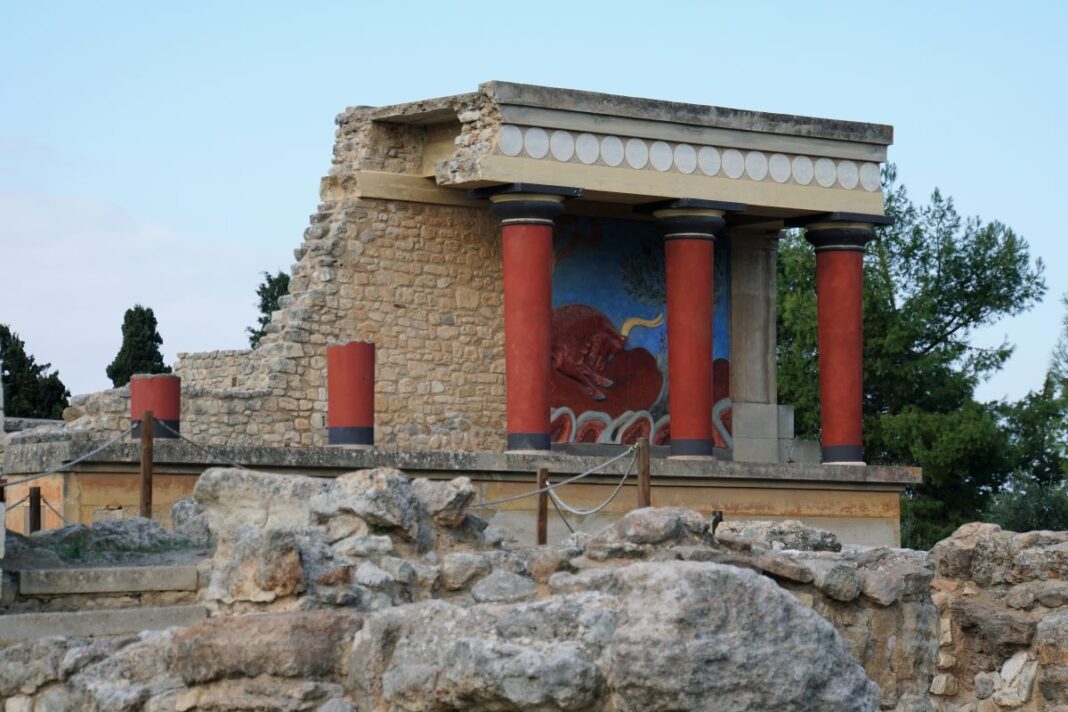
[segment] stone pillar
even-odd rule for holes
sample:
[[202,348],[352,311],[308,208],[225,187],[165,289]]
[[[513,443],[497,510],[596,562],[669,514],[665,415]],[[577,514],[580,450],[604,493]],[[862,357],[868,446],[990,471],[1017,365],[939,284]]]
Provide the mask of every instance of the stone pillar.
[[776,265],[779,230],[731,228],[730,233],[731,257],[731,319],[730,392],[732,404],[733,448],[732,456],[735,461],[762,462],[780,462],[781,439],[792,437],[792,423],[783,423],[790,411],[783,412],[777,404]]
[[714,239],[724,225],[724,210],[703,208],[695,205],[698,201],[676,201],[654,211],[665,245],[667,308],[669,401],[671,420],[671,457],[713,457],[712,431],[713,281]]
[[488,194],[492,213],[500,219],[502,224],[507,433],[507,451],[544,451],[550,449],[550,366],[554,219],[562,211],[564,197],[580,195],[580,191],[518,184]]
[[816,253],[819,367],[822,444],[822,455],[824,463],[863,464],[862,413],[863,385],[863,257],[865,245],[875,237],[871,223],[836,221],[810,223],[806,230],[806,239],[814,246]]

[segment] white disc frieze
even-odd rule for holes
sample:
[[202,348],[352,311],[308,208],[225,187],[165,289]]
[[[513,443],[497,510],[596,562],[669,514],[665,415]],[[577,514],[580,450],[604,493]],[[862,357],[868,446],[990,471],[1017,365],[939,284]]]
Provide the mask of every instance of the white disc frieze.
[[769,172],[773,180],[778,183],[784,183],[789,180],[791,173],[791,167],[789,158],[783,154],[777,153],[771,156],[769,160]]
[[686,174],[691,174],[697,169],[697,153],[691,145],[687,144],[678,144],[674,150],[674,164],[679,171]]
[[547,133],[543,129],[536,127],[526,129],[524,140],[524,144],[527,154],[533,158],[538,159],[542,159],[548,154],[549,148],[549,138]]
[[843,188],[852,190],[857,186],[859,178],[858,168],[855,162],[848,160],[844,160],[839,163],[837,168],[838,182]]
[[723,152],[722,162],[724,173],[730,178],[735,179],[739,178],[743,175],[745,168],[745,159],[741,152],[735,149],[729,149]]
[[498,138],[498,143],[501,153],[508,156],[516,156],[521,153],[523,146],[523,135],[521,129],[513,125],[504,125],[501,128]]
[[570,161],[574,154],[575,150],[575,144],[570,132],[558,130],[553,132],[550,138],[550,152],[555,159],[563,162]]
[[614,167],[620,165],[624,158],[625,149],[621,139],[615,136],[605,136],[601,142],[601,157],[607,165]]
[[810,184],[814,176],[814,168],[812,160],[807,156],[796,156],[792,162],[792,173],[795,181],[801,185],[806,185]]
[[588,133],[582,133],[577,136],[575,142],[575,152],[580,162],[588,165],[596,162],[600,154],[600,143],[596,137]]
[[673,161],[673,153],[670,145],[662,141],[656,141],[650,146],[649,160],[655,170],[663,172],[671,168]]
[[825,158],[820,158],[815,162],[814,171],[816,180],[819,185],[826,188],[833,186],[837,178],[837,173],[835,165],[831,159]]
[[750,178],[756,181],[763,181],[766,177],[768,173],[768,161],[766,157],[762,152],[756,151],[750,151],[745,157],[746,172]]
[[872,192],[880,189],[881,183],[880,168],[878,164],[870,162],[866,162],[861,165],[859,171],[859,178],[861,186],[866,190]]
[[721,167],[721,158],[717,149],[709,146],[704,146],[698,152],[698,164],[702,172],[709,176],[713,176],[717,175]]
[[629,166],[636,169],[642,169],[647,165],[649,157],[649,148],[643,140],[635,138],[631,138],[626,142],[625,151],[626,160]]

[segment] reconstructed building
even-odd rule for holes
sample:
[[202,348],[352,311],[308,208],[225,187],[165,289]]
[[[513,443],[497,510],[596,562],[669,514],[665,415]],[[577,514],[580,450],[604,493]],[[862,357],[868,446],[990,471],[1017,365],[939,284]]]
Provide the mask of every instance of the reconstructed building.
[[[654,503],[724,510],[727,516],[801,518],[836,531],[847,541],[897,543],[899,492],[920,477],[916,470],[862,466],[862,253],[884,217],[879,171],[893,137],[888,126],[700,106],[491,81],[468,94],[379,108],[355,107],[340,114],[332,168],[321,184],[321,201],[295,257],[289,294],[256,350],[180,355],[183,435],[251,466],[330,473],[371,465],[392,465],[430,477],[467,475],[482,483],[486,500],[529,489],[533,470],[543,465],[558,473],[578,472],[642,438],[654,446]],[[804,227],[817,256],[822,444],[794,439],[791,408],[776,399],[775,263],[778,235],[785,227]],[[376,345],[374,452],[328,448],[326,347],[351,340],[371,340]],[[27,435],[8,447],[5,470],[12,477],[42,469],[48,457],[71,457],[129,426],[128,393],[119,389],[77,399],[56,442]],[[121,508],[135,454],[119,446],[55,484],[69,518],[89,520],[104,507]],[[160,448],[161,467],[172,472],[175,496],[187,490],[207,460],[184,443]],[[496,515],[505,525],[525,528],[531,503],[520,502]],[[595,480],[575,488],[575,497],[598,500],[608,483]]]

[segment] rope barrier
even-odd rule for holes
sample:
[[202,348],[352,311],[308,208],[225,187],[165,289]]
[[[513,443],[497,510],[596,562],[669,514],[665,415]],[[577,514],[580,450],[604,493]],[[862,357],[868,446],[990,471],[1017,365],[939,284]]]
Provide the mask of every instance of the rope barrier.
[[566,518],[563,513],[559,506],[557,505],[555,500],[549,499],[561,520],[570,532],[574,535],[575,530],[570,523]]
[[101,452],[121,440],[132,432],[133,426],[93,450],[65,464],[59,466],[52,470],[25,477],[15,481],[9,481],[0,483],[0,488],[20,485],[31,481],[59,473],[80,463]]
[[50,509],[54,513],[60,518],[65,525],[69,525],[69,521],[50,503],[43,497],[41,499],[42,503]]
[[10,511],[17,507],[24,502],[28,500],[29,496],[27,495],[13,503],[10,504],[6,504],[6,510]]
[[482,502],[475,505],[471,508],[491,508],[496,505],[519,500],[546,492],[550,492],[555,489],[577,481],[597,472],[605,468],[611,464],[625,457],[636,450],[636,446],[631,446],[626,450],[614,457],[587,471],[557,483],[525,493],[487,502]]
[[565,502],[552,489],[548,493],[550,498],[555,505],[569,512],[578,516],[589,516],[603,510],[618,495],[632,471],[637,459],[637,452],[615,488],[605,501],[596,507],[586,510],[579,509],[571,506]]
[[219,453],[197,443],[191,439],[172,428],[162,421],[158,420],[154,421],[163,428],[182,440],[192,445],[196,448],[218,460],[235,468],[248,470],[246,466],[234,462]]

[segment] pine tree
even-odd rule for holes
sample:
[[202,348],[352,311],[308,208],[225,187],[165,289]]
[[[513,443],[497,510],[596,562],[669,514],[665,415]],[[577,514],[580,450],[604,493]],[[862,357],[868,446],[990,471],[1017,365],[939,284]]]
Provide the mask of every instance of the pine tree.
[[170,373],[172,369],[165,365],[159,348],[162,344],[162,339],[157,330],[157,321],[151,308],[136,305],[125,312],[122,328],[122,344],[118,353],[105,372],[115,387],[125,386],[133,374],[147,374]]
[[58,419],[69,403],[70,392],[61,381],[57,371],[50,371],[51,364],[37,364],[33,356],[26,353],[24,342],[6,325],[0,324],[0,385],[2,383],[4,411],[6,416]]
[[257,289],[259,300],[258,304],[260,315],[257,320],[258,328],[246,327],[249,336],[250,347],[255,348],[266,333],[266,327],[271,321],[272,313],[280,308],[279,300],[288,293],[290,277],[283,271],[279,271],[274,277],[267,272],[263,272],[264,280]]

